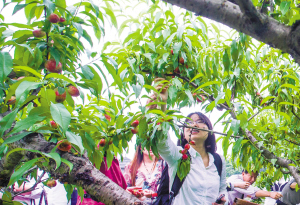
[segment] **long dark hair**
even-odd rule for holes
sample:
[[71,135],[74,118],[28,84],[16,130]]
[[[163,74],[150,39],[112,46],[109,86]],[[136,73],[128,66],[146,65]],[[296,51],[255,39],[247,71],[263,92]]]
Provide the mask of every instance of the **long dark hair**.
[[[205,141],[205,148],[206,152],[215,153],[217,149],[215,135],[214,133],[209,132],[208,135],[207,139]],[[191,116],[195,114],[198,115],[199,119],[203,121],[207,126],[209,130],[213,130],[212,124],[211,123],[208,117],[203,114],[204,113],[198,112],[193,112],[195,113],[190,113],[187,117],[185,121],[185,122],[189,121],[189,119],[187,119],[191,117]],[[180,146],[182,146],[184,149],[185,144],[189,143],[188,142],[185,138],[184,133],[184,129],[183,127],[181,135],[181,139],[179,140],[178,141],[177,145]]]
[[[133,160],[132,159],[130,168],[131,182],[131,186],[135,186],[136,175],[138,170],[140,167],[143,161],[143,157],[144,155],[141,148],[141,144],[139,144],[136,149],[136,150]],[[157,161],[159,160],[155,157],[154,157],[155,159],[153,160]]]

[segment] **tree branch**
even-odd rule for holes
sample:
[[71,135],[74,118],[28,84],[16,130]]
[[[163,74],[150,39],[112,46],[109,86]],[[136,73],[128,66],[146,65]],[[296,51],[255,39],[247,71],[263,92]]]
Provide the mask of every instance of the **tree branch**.
[[[271,46],[279,49],[283,52],[288,53],[292,56],[297,63],[300,64],[300,41],[297,39],[300,39],[300,27],[295,26],[293,27],[284,25],[271,17],[261,14],[260,15],[263,20],[262,22],[256,21],[254,22],[250,20],[248,16],[244,14],[240,8],[235,4],[229,1],[221,0],[162,0],[167,2],[196,13],[198,15],[200,15],[228,26],[236,30],[252,37]],[[239,0],[241,5],[246,0]],[[234,2],[238,2],[237,0]]]
[[[300,182],[300,175],[299,175],[297,167],[293,166],[292,166],[289,164],[294,164],[294,162],[290,160],[281,158],[275,155],[268,150],[263,146],[256,146],[266,158],[271,160],[272,159],[277,159],[276,164],[280,166],[288,169],[291,174],[295,179],[299,186]],[[256,144],[258,141],[252,134],[249,130],[246,129],[246,134],[250,141],[254,144]]]
[[[56,169],[56,164],[54,160],[50,159],[49,165],[45,166],[41,164],[38,164],[39,168],[49,173],[53,177],[61,180],[70,184],[81,186],[92,196],[94,200],[103,202],[103,203],[108,205],[117,204],[115,205],[143,204],[140,200],[126,191],[107,177],[92,165],[88,159],[76,156],[70,153],[57,150],[61,157],[67,160],[73,164],[73,169],[69,172],[69,168],[66,164],[62,163],[60,167]],[[49,153],[56,145],[53,143],[47,142],[41,134],[31,134],[16,142],[9,144],[10,148],[22,147],[23,149],[38,150],[45,153]],[[7,164],[10,165],[12,156],[18,154],[19,158],[13,163],[14,166],[8,166],[14,168],[19,163],[21,158],[27,155],[28,159],[30,160],[38,156],[34,153],[22,151],[23,152],[15,152],[9,155],[8,159],[1,163],[0,164],[0,177],[2,178],[0,181],[1,186],[6,186],[12,173],[10,170],[6,171]],[[6,160],[6,155],[1,158]]]

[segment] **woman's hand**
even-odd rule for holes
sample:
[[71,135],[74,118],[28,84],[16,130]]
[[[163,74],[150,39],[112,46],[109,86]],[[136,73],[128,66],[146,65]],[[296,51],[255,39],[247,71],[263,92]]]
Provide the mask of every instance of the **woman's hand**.
[[282,197],[282,195],[280,193],[276,192],[271,192],[270,195],[270,197],[277,200],[278,199]]
[[237,187],[243,189],[248,189],[250,185],[250,183],[248,182],[235,182],[234,185],[234,187]]
[[143,196],[143,192],[142,187],[138,187],[134,186],[132,187],[127,187],[126,191],[127,191],[134,195],[138,198],[142,197]]
[[143,190],[143,193],[145,197],[150,198],[152,197],[155,192],[151,191],[153,190],[148,190],[147,189]]
[[[158,82],[166,80],[163,78],[155,78],[154,81],[154,85],[156,90],[161,91],[158,97],[158,93],[155,92],[155,98],[156,96],[155,101],[156,99],[161,102],[165,102],[166,103],[168,98],[168,94],[167,90],[169,86],[167,83],[163,83],[156,85],[157,83]],[[163,112],[166,111],[166,104],[162,105],[161,104],[161,109]],[[154,107],[157,108],[157,107],[158,106]]]
[[[168,98],[168,94],[167,90],[169,86],[169,85],[165,83],[162,83],[157,85],[156,84],[155,89],[159,91],[161,90],[160,95],[160,99],[162,102],[166,102]],[[161,81],[165,81],[165,79],[163,78],[155,78],[154,81],[154,86],[157,82]]]

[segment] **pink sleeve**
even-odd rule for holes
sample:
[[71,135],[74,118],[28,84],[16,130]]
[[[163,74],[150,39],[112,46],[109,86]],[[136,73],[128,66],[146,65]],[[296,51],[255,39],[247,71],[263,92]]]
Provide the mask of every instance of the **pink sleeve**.
[[131,181],[131,173],[130,172],[131,164],[130,163],[126,165],[124,171],[124,176],[127,186],[128,187],[132,186]]

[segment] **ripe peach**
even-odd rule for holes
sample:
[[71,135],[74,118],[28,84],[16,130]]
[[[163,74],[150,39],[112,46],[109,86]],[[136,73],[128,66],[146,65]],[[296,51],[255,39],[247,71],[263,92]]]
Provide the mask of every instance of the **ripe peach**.
[[58,149],[62,151],[69,151],[72,147],[71,143],[69,141],[65,140],[61,140],[56,144],[59,144]]
[[59,22],[59,16],[57,14],[53,13],[49,15],[49,20],[51,23],[55,23]]

